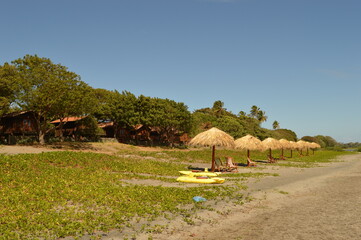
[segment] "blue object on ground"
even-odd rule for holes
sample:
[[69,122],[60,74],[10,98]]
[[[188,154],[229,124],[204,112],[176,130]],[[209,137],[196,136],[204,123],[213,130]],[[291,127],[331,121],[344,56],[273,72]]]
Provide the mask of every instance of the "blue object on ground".
[[199,202],[208,201],[204,198],[199,196],[195,196],[194,198],[193,196],[193,200],[196,202]]

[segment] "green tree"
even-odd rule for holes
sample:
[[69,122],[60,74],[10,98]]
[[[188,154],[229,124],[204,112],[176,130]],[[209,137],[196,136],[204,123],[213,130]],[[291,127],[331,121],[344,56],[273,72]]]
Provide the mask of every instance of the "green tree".
[[240,111],[238,115],[239,116],[246,116],[246,112],[242,111]]
[[268,117],[264,114],[266,114],[265,111],[259,111],[257,116],[257,120],[261,123],[267,121]]
[[225,116],[218,118],[216,123],[216,127],[226,132],[235,138],[238,138],[246,135],[246,132],[242,125],[237,119],[229,116]]
[[[68,78],[68,81],[64,82],[60,88],[65,92],[60,98],[58,103],[54,107],[54,117],[60,120],[60,123],[58,127],[60,134],[60,140],[63,141],[63,127],[65,118],[71,116],[80,116],[92,114],[95,110],[96,100],[93,89],[85,83],[79,80],[77,80],[75,76]],[[93,127],[93,122],[89,121],[83,123],[89,123],[89,127]]]
[[273,125],[273,129],[275,130],[280,128],[279,122],[278,121],[274,121],[272,125]]
[[267,137],[271,137],[277,139],[285,139],[291,141],[297,141],[297,137],[296,133],[291,130],[287,129],[277,129],[275,130],[268,130],[268,134]]
[[318,135],[314,137],[319,140],[318,141],[317,143],[321,145],[321,147],[332,147],[330,148],[338,146],[339,144],[336,140],[329,136]]
[[266,114],[265,111],[263,111],[258,107],[255,105],[254,104],[251,108],[250,112],[249,117],[257,119],[259,122],[260,123],[264,122],[266,121],[268,117],[264,114]]
[[215,115],[215,116],[219,117],[225,114],[226,110],[227,109],[222,108],[224,107],[224,103],[222,101],[218,100],[214,102],[212,109]]
[[319,140],[315,137],[307,136],[303,136],[301,139],[301,140],[309,142],[313,142],[317,143],[318,141]]
[[213,127],[215,124],[217,120],[217,119],[214,115],[200,111],[196,110],[193,114],[192,112],[192,125],[191,136],[194,136],[205,130],[207,130]]
[[251,108],[249,116],[253,118],[256,118],[257,119],[259,114],[260,108],[255,105],[254,104]]
[[159,128],[162,136],[164,136],[165,143],[172,143],[176,134],[178,133],[189,132],[191,128],[191,114],[188,110],[188,107],[183,103],[167,99],[153,98],[142,96],[138,97],[138,106],[140,121],[141,119],[140,123],[146,126],[150,127],[154,126]]
[[7,63],[6,63],[2,66],[0,66],[0,116],[10,111],[11,104],[15,101],[17,92],[18,92],[18,81],[15,67]]
[[113,122],[115,138],[119,138],[119,128],[127,128],[129,129],[136,124],[140,122],[137,106],[138,101],[135,95],[127,91],[124,91],[121,93],[115,90],[113,91],[102,89],[96,89],[94,90],[97,101],[97,107],[94,114],[97,119],[104,121],[109,121]]
[[[37,124],[38,141],[42,144],[45,144],[44,136],[53,129],[50,121],[58,117],[60,109],[63,109],[63,114],[67,113],[71,113],[75,115],[80,115],[86,111],[79,111],[86,103],[81,95],[74,98],[70,96],[73,92],[73,86],[86,85],[80,81],[80,76],[72,72],[68,71],[66,67],[59,64],[54,64],[49,58],[41,58],[36,55],[27,55],[11,62],[14,67],[19,86],[19,90],[15,102],[22,110],[33,111]],[[81,106],[73,109],[75,102]],[[66,100],[70,97],[71,101]]]

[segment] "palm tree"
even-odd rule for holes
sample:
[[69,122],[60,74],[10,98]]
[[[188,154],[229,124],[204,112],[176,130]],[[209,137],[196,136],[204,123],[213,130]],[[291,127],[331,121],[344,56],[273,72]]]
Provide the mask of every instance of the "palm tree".
[[265,111],[259,111],[257,116],[257,120],[261,123],[267,121],[267,117],[268,118],[265,114]]
[[259,114],[260,108],[259,108],[255,105],[254,104],[251,108],[251,110],[249,116],[255,118],[257,118],[258,114]]
[[216,116],[219,117],[223,115],[224,115],[224,113],[226,109],[224,107],[223,109],[224,103],[222,101],[218,100],[219,101],[215,101],[213,105],[212,109]]
[[275,130],[280,128],[280,126],[278,121],[274,121],[273,124],[273,129]]

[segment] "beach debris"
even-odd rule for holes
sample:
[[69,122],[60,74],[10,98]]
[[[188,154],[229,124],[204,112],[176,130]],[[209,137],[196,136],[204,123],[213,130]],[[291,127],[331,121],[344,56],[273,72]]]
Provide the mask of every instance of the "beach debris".
[[203,202],[208,200],[200,196],[196,196],[192,198],[194,199],[193,200],[196,202]]

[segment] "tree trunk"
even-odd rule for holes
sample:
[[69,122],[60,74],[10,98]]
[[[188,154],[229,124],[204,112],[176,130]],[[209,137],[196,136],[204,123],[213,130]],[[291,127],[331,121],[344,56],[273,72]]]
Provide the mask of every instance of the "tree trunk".
[[211,171],[214,172],[215,170],[215,146],[212,146],[212,162]]
[[35,115],[33,115],[36,122],[36,130],[38,137],[38,141],[40,145],[44,145],[45,143],[45,131],[43,131],[43,127],[40,119],[41,119],[40,115],[35,113],[32,113]]
[[[60,119],[59,130],[59,134],[60,142],[64,142],[63,127],[64,124],[63,119]],[[55,130],[56,132],[56,127]]]
[[115,121],[113,124],[114,128],[114,138],[118,140],[119,135],[118,132],[118,125]]
[[38,135],[39,143],[40,145],[44,145],[45,143],[45,132],[41,130],[40,130]]

